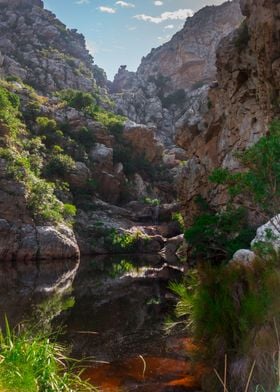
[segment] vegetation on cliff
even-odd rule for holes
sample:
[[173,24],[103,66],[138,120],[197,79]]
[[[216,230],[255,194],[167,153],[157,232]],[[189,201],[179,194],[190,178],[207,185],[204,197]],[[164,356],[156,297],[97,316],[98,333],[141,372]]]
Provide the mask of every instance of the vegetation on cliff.
[[[208,363],[210,368],[214,368],[223,375],[224,360],[227,355],[230,378],[227,385],[230,391],[239,390],[241,384],[245,386],[253,364],[254,366],[251,382],[253,386],[274,392],[278,384],[277,362],[279,353],[278,329],[280,322],[280,305],[278,292],[280,283],[279,254],[266,241],[254,243],[255,260],[246,262],[229,262],[237,249],[248,248],[255,232],[248,224],[248,214],[266,221],[279,212],[280,172],[280,121],[276,120],[271,124],[269,133],[245,151],[238,154],[243,170],[232,172],[226,169],[216,169],[209,178],[217,186],[225,186],[228,191],[228,202],[223,208],[215,211],[200,200],[202,214],[196,218],[193,225],[185,231],[185,237],[191,249],[189,257],[197,262],[197,267],[189,273],[182,283],[171,284],[171,290],[180,297],[175,312],[179,322],[184,324],[191,333],[199,349],[199,357]],[[220,383],[213,372],[208,378],[206,390],[218,390]],[[267,230],[267,241],[272,241],[274,234]],[[167,326],[174,326],[173,321]]]

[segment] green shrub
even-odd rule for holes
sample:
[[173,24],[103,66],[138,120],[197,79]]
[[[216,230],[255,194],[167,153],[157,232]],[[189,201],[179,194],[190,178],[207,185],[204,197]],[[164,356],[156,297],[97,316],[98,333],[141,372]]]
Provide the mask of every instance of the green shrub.
[[0,128],[4,128],[6,131],[5,133],[11,136],[15,137],[19,130],[19,129],[23,127],[19,119],[19,98],[17,95],[10,92],[4,87],[0,86]]
[[15,82],[22,83],[22,81],[20,77],[15,75],[9,75],[6,77],[6,81],[9,82]]
[[232,172],[227,169],[215,169],[209,179],[214,183],[224,185],[227,187],[232,202],[241,197],[245,205],[251,205],[263,219],[268,219],[279,213],[280,196],[280,121],[276,120],[271,123],[269,135],[263,137],[254,145],[245,151],[237,155],[244,169],[239,172]]
[[66,101],[68,105],[78,110],[85,110],[90,107],[94,107],[96,104],[96,102],[92,94],[84,92],[77,90],[70,89],[68,90],[64,90],[59,93],[59,97],[60,96],[62,100]]
[[48,133],[55,132],[57,129],[57,124],[55,120],[47,117],[38,117],[36,120],[36,122],[39,128],[42,133]]
[[175,212],[173,213],[172,214],[172,220],[178,223],[180,228],[182,231],[182,233],[185,229],[185,225],[183,215],[179,212]]
[[59,201],[56,197],[54,193],[55,189],[55,185],[45,180],[34,177],[31,182],[29,178],[29,182],[28,205],[36,221],[41,222],[46,222],[55,223],[63,221],[63,217],[64,207],[63,203]]
[[63,214],[66,219],[70,219],[74,217],[75,216],[77,212],[77,209],[74,205],[70,204],[66,204],[68,203],[64,204],[64,209]]
[[[256,330],[263,327],[265,322],[272,321],[274,317],[279,318],[280,314],[280,306],[277,287],[280,283],[280,272],[277,263],[280,261],[256,259],[251,269],[241,263],[229,266],[215,266],[207,264],[197,270],[191,271],[183,283],[174,283],[170,285],[172,291],[178,295],[179,301],[176,306],[176,317],[179,318],[178,322],[186,326],[191,333],[194,339],[200,346],[205,359],[223,361],[226,353],[230,356],[246,355],[246,351],[254,341]],[[175,326],[176,322],[167,324],[167,328]]]
[[74,360],[70,360],[64,347],[52,341],[53,336],[46,335],[41,333],[35,335],[31,332],[21,328],[17,331],[11,331],[7,321],[5,332],[0,332],[0,353],[1,357],[0,376],[0,389],[9,392],[67,392],[78,391],[83,392],[96,390],[91,385],[81,380],[79,373],[73,368]]
[[94,143],[96,143],[96,138],[93,133],[92,131],[88,130],[88,128],[84,127],[83,127],[77,132],[73,132],[71,135],[75,141],[83,145],[86,149],[87,150],[89,150]]
[[245,209],[229,207],[227,209],[217,212],[209,210],[196,218],[193,225],[185,231],[185,238],[191,248],[190,255],[191,258],[197,261],[206,260],[215,263],[219,263],[229,261],[234,253],[239,249],[246,248],[248,247],[255,233],[254,229],[249,227],[247,223],[247,215]]
[[235,45],[237,49],[241,52],[243,50],[247,48],[249,40],[250,40],[249,28],[248,27],[247,21],[244,21],[239,28],[237,37],[236,37],[235,41]]
[[59,153],[54,155],[53,155],[50,160],[46,166],[45,171],[46,175],[51,178],[54,177],[59,177],[64,178],[75,166],[75,161],[68,155]]
[[124,125],[125,118],[108,111],[102,110],[104,109],[99,109],[93,113],[93,118],[108,128],[109,130],[116,138],[119,142],[119,140],[122,134]]

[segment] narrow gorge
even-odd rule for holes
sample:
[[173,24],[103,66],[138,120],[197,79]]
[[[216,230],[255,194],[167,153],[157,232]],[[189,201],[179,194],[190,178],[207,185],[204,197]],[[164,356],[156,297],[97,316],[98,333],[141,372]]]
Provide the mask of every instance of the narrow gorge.
[[[278,294],[280,279],[279,263],[280,127],[280,0],[232,0],[219,5],[206,6],[186,19],[183,27],[170,40],[144,56],[136,72],[131,72],[122,64],[112,81],[108,80],[105,71],[97,65],[87,48],[85,37],[75,29],[70,29],[38,0],[0,0],[0,323],[7,334],[7,319],[13,329],[19,323],[36,325],[40,331],[65,330],[57,339],[71,349],[71,355],[81,361],[85,371],[80,377],[90,384],[70,388],[45,386],[26,386],[7,383],[3,375],[9,369],[20,374],[21,368],[6,367],[3,348],[0,343],[0,390],[4,392],[31,391],[75,391],[98,390],[105,392],[131,391],[158,392],[184,391],[275,392],[279,391],[279,332],[280,312]],[[117,2],[123,7],[134,8],[132,3]]]

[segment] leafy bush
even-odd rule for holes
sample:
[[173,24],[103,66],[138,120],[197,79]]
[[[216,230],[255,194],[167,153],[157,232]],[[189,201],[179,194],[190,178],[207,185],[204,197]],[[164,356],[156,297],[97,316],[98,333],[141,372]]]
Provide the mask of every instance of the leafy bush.
[[[63,203],[59,201],[55,195],[55,191],[56,187],[55,184],[47,181],[38,177],[39,173],[34,172],[32,169],[32,161],[30,161],[30,157],[19,153],[18,151],[8,148],[0,148],[0,157],[5,159],[7,162],[7,170],[9,175],[14,179],[18,181],[22,181],[25,185],[27,193],[27,205],[31,212],[34,218],[38,222],[46,222],[55,223],[63,221],[64,217],[64,207]],[[68,218],[67,211],[65,217]]]
[[125,118],[108,111],[102,110],[104,109],[99,109],[93,113],[93,118],[108,128],[111,133],[115,136],[118,141],[121,136],[123,131],[123,130]]
[[[278,289],[280,284],[279,258],[272,258],[268,259],[257,259],[251,267],[241,264],[235,264],[228,266],[218,266],[208,265],[190,272],[183,283],[171,283],[171,289],[179,298],[175,311],[177,319],[168,321],[166,325],[167,329],[180,325],[187,327],[199,349],[196,353],[199,359],[203,359],[212,368],[223,369],[225,353],[228,357],[229,371],[233,362],[238,361],[244,364],[229,382],[231,391],[240,390],[240,383],[245,386],[250,368],[255,359],[256,365],[253,380],[254,385],[264,385],[266,391],[273,390],[272,386],[277,382],[273,368],[277,346],[277,340],[274,327],[275,323],[279,323],[280,308],[279,293]],[[211,390],[220,390],[217,386],[213,386]]]
[[74,205],[70,204],[66,204],[68,203],[64,204],[64,209],[63,213],[64,217],[69,219],[74,217],[75,216],[77,212],[77,209]]
[[53,336],[37,333],[35,336],[32,332],[22,329],[15,331],[11,331],[7,321],[5,332],[0,332],[0,353],[1,357],[0,376],[0,389],[9,392],[45,392],[49,391],[56,392],[67,392],[78,391],[83,392],[96,390],[91,385],[81,380],[79,373],[75,373],[75,369],[73,368],[74,360],[69,359],[66,351],[64,347],[52,341]]
[[88,150],[95,142],[96,144],[96,138],[92,132],[85,127],[82,127],[79,131],[71,134],[74,140],[83,145]]
[[235,40],[235,45],[236,47],[240,52],[245,49],[248,45],[249,39],[250,41],[250,36],[247,22],[245,20],[241,25],[238,31],[238,35]]
[[96,102],[92,94],[84,92],[78,90],[68,89],[69,90],[64,90],[59,93],[59,95],[62,99],[62,100],[66,101],[68,105],[78,110],[85,110],[88,108],[94,107],[96,104]]
[[5,133],[9,135],[15,137],[22,125],[19,119],[19,98],[17,95],[10,92],[4,87],[0,86],[0,132],[2,127]]
[[278,214],[280,202],[280,121],[276,120],[271,123],[269,135],[263,137],[254,145],[245,151],[237,155],[244,168],[242,171],[233,173],[226,169],[221,168],[214,170],[210,178],[212,182],[226,186],[232,201],[235,201],[241,198],[242,202],[249,208],[253,208],[264,220]]
[[185,238],[191,248],[190,256],[197,261],[205,260],[217,263],[228,261],[237,250],[248,247],[255,233],[253,229],[248,226],[247,221],[246,211],[241,208],[228,207],[227,209],[217,212],[209,210],[196,218],[193,225],[185,231]]
[[46,164],[45,172],[48,177],[58,177],[56,176],[63,178],[75,167],[75,163],[74,160],[68,155],[59,153],[54,155],[53,155],[47,165]]
[[55,120],[47,117],[38,117],[36,120],[36,122],[39,128],[42,133],[48,133],[55,132],[57,129],[57,124]]

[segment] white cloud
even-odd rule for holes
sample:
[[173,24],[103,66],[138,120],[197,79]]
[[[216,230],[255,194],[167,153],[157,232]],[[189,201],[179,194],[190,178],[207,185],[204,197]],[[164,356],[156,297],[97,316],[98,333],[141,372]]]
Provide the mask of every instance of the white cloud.
[[160,41],[168,41],[171,37],[171,35],[167,34],[169,35],[163,36],[159,36],[156,38]]
[[110,7],[109,7],[102,6],[98,7],[98,10],[105,13],[114,14],[116,13],[116,10]]
[[116,2],[116,5],[118,5],[125,8],[134,8],[135,6],[134,4],[126,2],[127,1],[124,1],[120,0]]
[[87,40],[86,41],[86,46],[90,53],[90,54],[95,55],[97,53],[97,49],[96,46],[93,41]]
[[143,14],[135,15],[134,18],[143,21],[158,24],[168,20],[183,20],[189,17],[193,16],[194,12],[190,9],[178,9],[178,10],[171,12],[165,12],[160,15],[161,16],[154,17],[149,15]]
[[157,6],[162,6],[163,5],[163,1],[157,0],[155,2],[154,0],[154,5]]
[[79,5],[88,4],[90,4],[90,0],[77,0],[75,3]]
[[166,29],[173,29],[176,27],[172,24],[168,25],[167,25],[163,28]]
[[137,30],[137,27],[135,26],[129,26],[126,28],[130,31],[134,31]]

